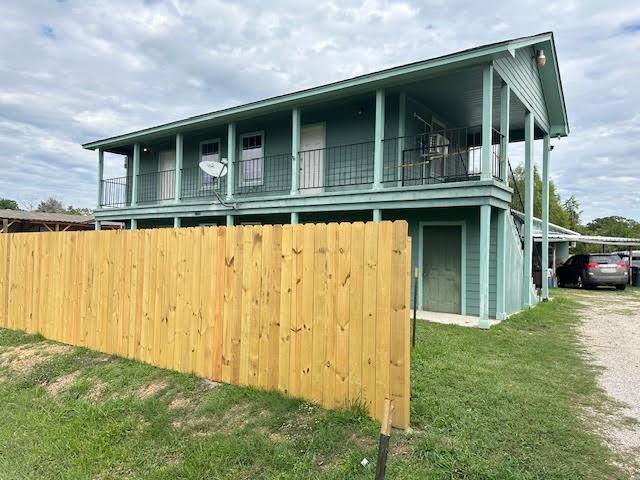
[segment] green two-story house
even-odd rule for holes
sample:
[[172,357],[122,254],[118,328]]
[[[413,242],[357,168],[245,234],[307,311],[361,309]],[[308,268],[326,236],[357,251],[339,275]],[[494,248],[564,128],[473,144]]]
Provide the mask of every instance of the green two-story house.
[[[544,138],[543,175],[548,190],[549,137],[566,136],[569,130],[553,36],[547,33],[483,46],[361,76],[88,143],[82,146],[98,152],[98,200],[96,229],[104,220],[123,221],[131,228],[356,221],[407,220],[413,241],[413,265],[417,269],[418,309],[477,316],[482,327],[488,327],[490,318],[501,319],[537,301],[531,278],[533,198],[533,141]],[[508,182],[508,144],[525,141],[525,212],[523,237],[515,227],[509,208],[512,192]],[[103,179],[104,151],[122,155],[127,168],[124,177]],[[197,166],[205,159],[226,163],[226,176],[212,178]],[[542,224],[549,224],[544,211]]]

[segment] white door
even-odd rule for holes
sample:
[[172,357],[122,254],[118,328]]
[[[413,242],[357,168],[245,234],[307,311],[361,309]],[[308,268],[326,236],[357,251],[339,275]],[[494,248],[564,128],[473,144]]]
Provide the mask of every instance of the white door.
[[300,188],[305,192],[314,192],[321,191],[324,184],[324,166],[325,128],[324,124],[315,124],[302,127],[301,129],[300,148],[301,152],[300,165]]
[[175,150],[159,151],[158,168],[158,201],[173,199],[175,191],[175,175],[176,159]]

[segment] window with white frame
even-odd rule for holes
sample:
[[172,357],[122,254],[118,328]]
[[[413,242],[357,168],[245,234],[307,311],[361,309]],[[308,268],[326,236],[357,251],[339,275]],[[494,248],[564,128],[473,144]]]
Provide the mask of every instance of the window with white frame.
[[[216,139],[214,140],[208,140],[200,143],[200,161],[213,161],[220,162],[220,141]],[[200,170],[201,178],[201,184],[203,188],[209,188],[213,186],[215,179],[211,176],[201,171]]]
[[240,183],[243,185],[261,185],[263,181],[264,143],[262,133],[254,133],[241,136],[241,156]]

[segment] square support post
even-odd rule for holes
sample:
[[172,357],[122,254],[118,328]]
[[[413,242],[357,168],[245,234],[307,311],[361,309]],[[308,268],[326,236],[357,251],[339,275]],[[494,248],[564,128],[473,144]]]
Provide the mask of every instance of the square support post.
[[508,149],[510,138],[509,128],[510,120],[510,87],[504,82],[501,87],[500,116],[500,131],[501,135],[500,154],[500,177],[503,182],[508,182]]
[[397,160],[397,168],[396,172],[397,186],[402,186],[403,173],[402,164],[402,154],[405,148],[406,122],[406,93],[402,91],[399,95],[398,116],[398,130]]
[[381,209],[373,209],[373,221],[376,222],[381,222],[382,220],[382,216]]
[[299,223],[299,216],[298,212],[292,212],[291,215],[290,222],[293,226],[294,225]]
[[134,144],[133,155],[132,175],[131,179],[132,183],[131,193],[132,191],[131,206],[137,206],[138,196],[138,187],[140,164],[140,153],[141,147],[139,143]]
[[104,165],[104,152],[102,149],[98,149],[98,162],[97,185],[97,208],[101,207],[103,203],[103,187]]
[[180,228],[181,226],[181,217],[174,217],[174,228]]
[[227,227],[231,227],[234,226],[234,216],[232,215],[226,215],[226,225]]
[[504,320],[506,317],[506,276],[507,254],[506,247],[507,243],[508,223],[510,219],[510,212],[506,209],[498,209],[496,218],[497,224],[497,240],[496,244],[497,248],[496,263],[496,320]]
[[488,64],[483,67],[482,88],[482,145],[481,168],[481,180],[491,180],[492,176],[492,118],[493,96],[493,64]]
[[549,263],[548,253],[549,247],[549,168],[550,146],[550,138],[548,134],[544,134],[543,143],[542,182],[542,259],[541,266],[542,298],[544,302],[549,299],[549,289],[548,285],[549,271],[548,267]]
[[530,288],[532,276],[532,263],[533,241],[532,235],[533,221],[533,204],[534,172],[533,157],[534,135],[534,125],[535,119],[533,113],[527,112],[525,116],[525,144],[524,177],[525,200],[524,241],[523,275],[522,288],[522,305],[523,309],[529,308],[531,304]]
[[291,195],[297,195],[299,192],[300,166],[300,156],[299,154],[300,148],[301,113],[299,108],[294,108],[292,111],[292,129],[291,134],[292,144],[291,149],[292,153],[291,192],[290,190]]
[[176,161],[175,168],[175,174],[174,179],[175,183],[174,200],[175,203],[180,203],[182,195],[182,179],[181,181],[183,164],[184,140],[183,135],[184,134],[178,133],[175,140],[176,144],[175,147],[176,151],[175,156]]
[[491,205],[481,205],[480,210],[480,231],[479,286],[479,327],[483,329],[488,329],[490,325],[489,318],[489,284],[490,256],[490,235]]
[[100,231],[101,229],[101,220],[96,219],[95,222],[94,226],[96,231]]
[[226,177],[227,181],[227,201],[233,201],[235,182],[234,173],[236,150],[236,123],[229,123],[228,126],[227,151],[227,173]]
[[137,230],[137,219],[133,218],[130,221],[130,230]]
[[374,161],[373,184],[373,189],[378,189],[382,187],[383,173],[383,146],[385,119],[385,93],[384,89],[378,89],[376,92],[375,119],[374,144]]

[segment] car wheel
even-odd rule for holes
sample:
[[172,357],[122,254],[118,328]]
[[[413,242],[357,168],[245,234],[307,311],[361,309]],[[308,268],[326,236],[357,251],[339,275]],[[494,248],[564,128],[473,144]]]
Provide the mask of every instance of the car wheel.
[[615,287],[617,290],[621,290],[621,291],[625,290],[626,286],[626,284],[618,284],[620,285],[615,285]]
[[577,288],[581,289],[585,287],[584,286],[583,282],[582,275],[580,275],[577,277],[576,284],[575,283],[576,287]]

